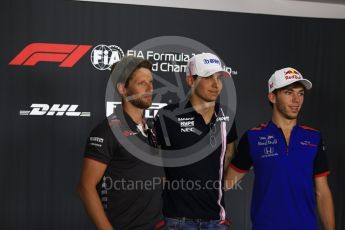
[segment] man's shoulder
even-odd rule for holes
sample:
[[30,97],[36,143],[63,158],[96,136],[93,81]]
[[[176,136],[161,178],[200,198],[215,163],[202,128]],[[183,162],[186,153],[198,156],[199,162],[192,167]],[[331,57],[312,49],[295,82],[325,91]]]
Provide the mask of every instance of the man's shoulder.
[[109,128],[109,123],[107,118],[105,118],[97,124],[92,130],[92,132],[96,132],[103,131]]
[[320,131],[310,126],[303,124],[299,124],[301,125],[297,125],[303,130],[309,132],[320,133]]
[[260,123],[254,127],[250,128],[247,132],[258,132],[263,131],[267,128],[268,124],[268,122],[264,122],[266,123]]
[[159,110],[157,114],[155,119],[157,120],[157,118],[162,117],[176,117],[176,118],[180,115],[186,113],[184,105],[181,103],[176,103],[172,104],[169,104]]
[[105,118],[100,122],[92,129],[91,134],[95,135],[104,136],[112,136],[111,126],[117,126],[121,124],[120,120],[117,119],[111,116],[106,118]]
[[169,104],[163,107],[160,111],[173,111],[181,107],[181,103],[172,103],[174,104]]

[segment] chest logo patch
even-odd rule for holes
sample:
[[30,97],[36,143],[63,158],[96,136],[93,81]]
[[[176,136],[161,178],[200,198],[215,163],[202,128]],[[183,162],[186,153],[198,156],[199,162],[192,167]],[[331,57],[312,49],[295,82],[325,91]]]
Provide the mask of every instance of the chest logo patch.
[[258,146],[262,146],[275,145],[278,143],[277,139],[272,135],[269,135],[265,136],[260,136],[258,142],[257,141]]
[[182,118],[178,118],[178,121],[180,125],[180,131],[183,132],[194,132],[194,128],[195,124],[194,117],[186,117]]
[[311,141],[305,140],[304,141],[300,141],[300,144],[303,146],[313,147],[317,147],[317,145],[310,142]]
[[260,156],[262,157],[260,158],[265,158],[274,157],[279,155],[276,151],[275,153],[275,148],[272,146],[266,146],[268,147],[264,147],[264,154]]

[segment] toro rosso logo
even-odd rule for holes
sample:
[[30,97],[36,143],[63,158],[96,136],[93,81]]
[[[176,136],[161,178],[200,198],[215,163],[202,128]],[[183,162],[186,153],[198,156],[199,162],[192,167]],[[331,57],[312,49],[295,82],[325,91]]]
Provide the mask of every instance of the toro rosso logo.
[[302,79],[302,78],[301,74],[296,70],[294,69],[290,69],[284,72],[285,76],[285,80],[296,79]]
[[63,67],[68,68],[73,67],[86,53],[91,47],[90,45],[61,44],[47,43],[31,43],[24,48],[18,55],[11,60],[10,65],[17,65],[34,66],[40,62],[55,62],[60,63],[59,67]]

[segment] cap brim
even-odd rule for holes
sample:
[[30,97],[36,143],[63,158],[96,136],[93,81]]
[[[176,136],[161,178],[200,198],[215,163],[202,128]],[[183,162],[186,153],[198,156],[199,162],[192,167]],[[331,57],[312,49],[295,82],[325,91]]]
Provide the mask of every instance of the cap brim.
[[221,73],[222,76],[226,78],[230,78],[231,77],[231,73],[230,73],[226,71],[220,70],[222,71],[216,70],[214,71],[210,71],[207,73],[203,75],[205,76],[199,76],[202,77],[208,77],[216,73]]
[[299,82],[304,85],[304,87],[308,90],[310,90],[312,88],[312,84],[309,80],[305,79],[302,79],[295,82]]

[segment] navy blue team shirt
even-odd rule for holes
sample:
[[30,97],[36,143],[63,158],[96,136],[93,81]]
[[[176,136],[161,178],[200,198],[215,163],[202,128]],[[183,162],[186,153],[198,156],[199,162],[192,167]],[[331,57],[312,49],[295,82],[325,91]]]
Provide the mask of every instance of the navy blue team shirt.
[[299,230],[304,229],[313,230],[317,230],[316,199],[314,185],[314,178],[329,175],[329,171],[324,146],[320,132],[309,127],[297,124],[293,129],[290,138],[290,143],[287,144],[282,130],[271,121],[245,132],[239,143],[237,153],[229,166],[241,173],[247,172],[253,165],[255,176],[254,187],[252,196],[251,215],[253,230]]

